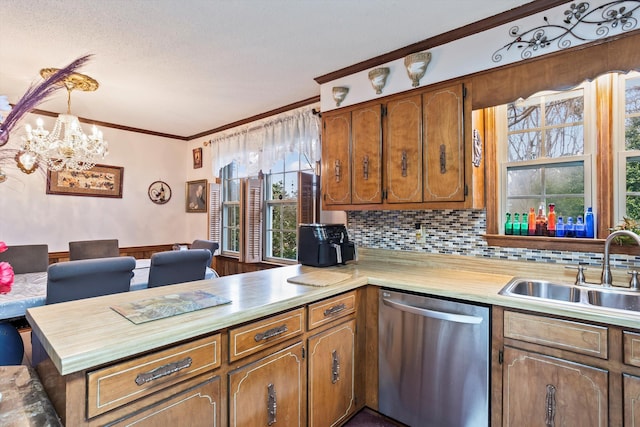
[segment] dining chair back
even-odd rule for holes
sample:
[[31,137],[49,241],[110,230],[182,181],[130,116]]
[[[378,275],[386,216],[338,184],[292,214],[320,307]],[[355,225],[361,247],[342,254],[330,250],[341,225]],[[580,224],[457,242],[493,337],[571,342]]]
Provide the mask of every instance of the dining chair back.
[[128,256],[119,257],[79,260],[57,263],[50,265],[47,271],[47,294],[45,304],[50,304],[99,296],[129,291],[134,268],[136,264],[135,258]]
[[208,249],[211,254],[209,261],[208,266],[210,266],[213,255],[219,248],[219,244],[216,242],[208,240],[204,240],[196,239],[190,246],[190,250],[197,249]]
[[186,282],[201,280],[205,278],[206,269],[210,262],[211,252],[207,249],[189,249],[191,250],[158,252],[151,256],[148,283],[148,288]]
[[21,274],[47,271],[49,263],[48,248],[48,244],[36,244],[32,245],[10,245],[5,252],[0,253],[0,262],[9,262],[11,265],[15,274]]
[[119,243],[117,239],[104,239],[102,240],[75,241],[69,242],[69,257],[71,261],[78,260],[113,257],[120,257],[119,248]]

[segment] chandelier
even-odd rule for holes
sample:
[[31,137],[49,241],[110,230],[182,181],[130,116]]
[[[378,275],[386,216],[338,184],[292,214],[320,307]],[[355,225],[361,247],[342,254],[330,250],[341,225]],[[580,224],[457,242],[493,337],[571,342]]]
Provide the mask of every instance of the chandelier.
[[[102,133],[94,124],[91,135],[87,135],[82,131],[78,117],[71,114],[71,92],[76,89],[84,91],[96,91],[99,85],[97,81],[86,75],[77,73],[73,73],[57,83],[67,88],[67,113],[58,115],[54,126],[51,132],[44,129],[42,118],[37,118],[35,130],[28,123],[25,127],[26,135],[22,137],[23,143],[22,149],[16,156],[16,160],[20,169],[28,174],[36,169],[37,162],[41,161],[46,164],[48,169],[58,171],[65,169],[78,171],[91,169],[97,162],[108,154],[108,142],[104,141]],[[51,67],[40,70],[41,75],[45,80],[59,70]]]

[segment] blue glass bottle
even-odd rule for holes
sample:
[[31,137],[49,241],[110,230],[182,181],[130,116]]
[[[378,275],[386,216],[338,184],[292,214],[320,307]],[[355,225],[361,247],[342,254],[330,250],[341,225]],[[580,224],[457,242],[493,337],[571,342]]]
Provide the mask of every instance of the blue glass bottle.
[[579,215],[576,222],[575,227],[575,237],[579,238],[583,238],[587,236],[586,235],[585,225],[583,221],[583,216]]
[[591,207],[588,207],[586,212],[585,215],[585,226],[586,236],[584,237],[590,238],[594,238],[595,236],[595,226],[594,215]]
[[567,223],[564,228],[565,236],[566,237],[575,237],[575,227],[573,223],[573,218],[568,216]]
[[565,231],[564,227],[563,218],[562,216],[558,216],[558,219],[556,224],[556,228],[555,233],[556,231],[556,237],[564,237],[565,235]]

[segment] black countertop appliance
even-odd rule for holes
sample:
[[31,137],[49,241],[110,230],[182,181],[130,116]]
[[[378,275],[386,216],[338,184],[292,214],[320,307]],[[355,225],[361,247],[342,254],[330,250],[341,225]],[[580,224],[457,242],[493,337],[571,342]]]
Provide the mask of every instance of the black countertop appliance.
[[300,224],[298,236],[298,260],[301,264],[316,267],[324,267],[344,264],[348,261],[357,260],[357,253],[355,244],[349,240],[346,228],[344,224]]

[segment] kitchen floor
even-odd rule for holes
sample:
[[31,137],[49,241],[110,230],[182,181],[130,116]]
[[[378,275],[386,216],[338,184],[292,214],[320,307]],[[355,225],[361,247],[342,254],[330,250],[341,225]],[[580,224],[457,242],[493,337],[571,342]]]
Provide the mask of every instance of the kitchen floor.
[[406,425],[401,423],[393,421],[387,418],[368,408],[364,408],[345,424],[344,423],[343,427],[401,427]]

